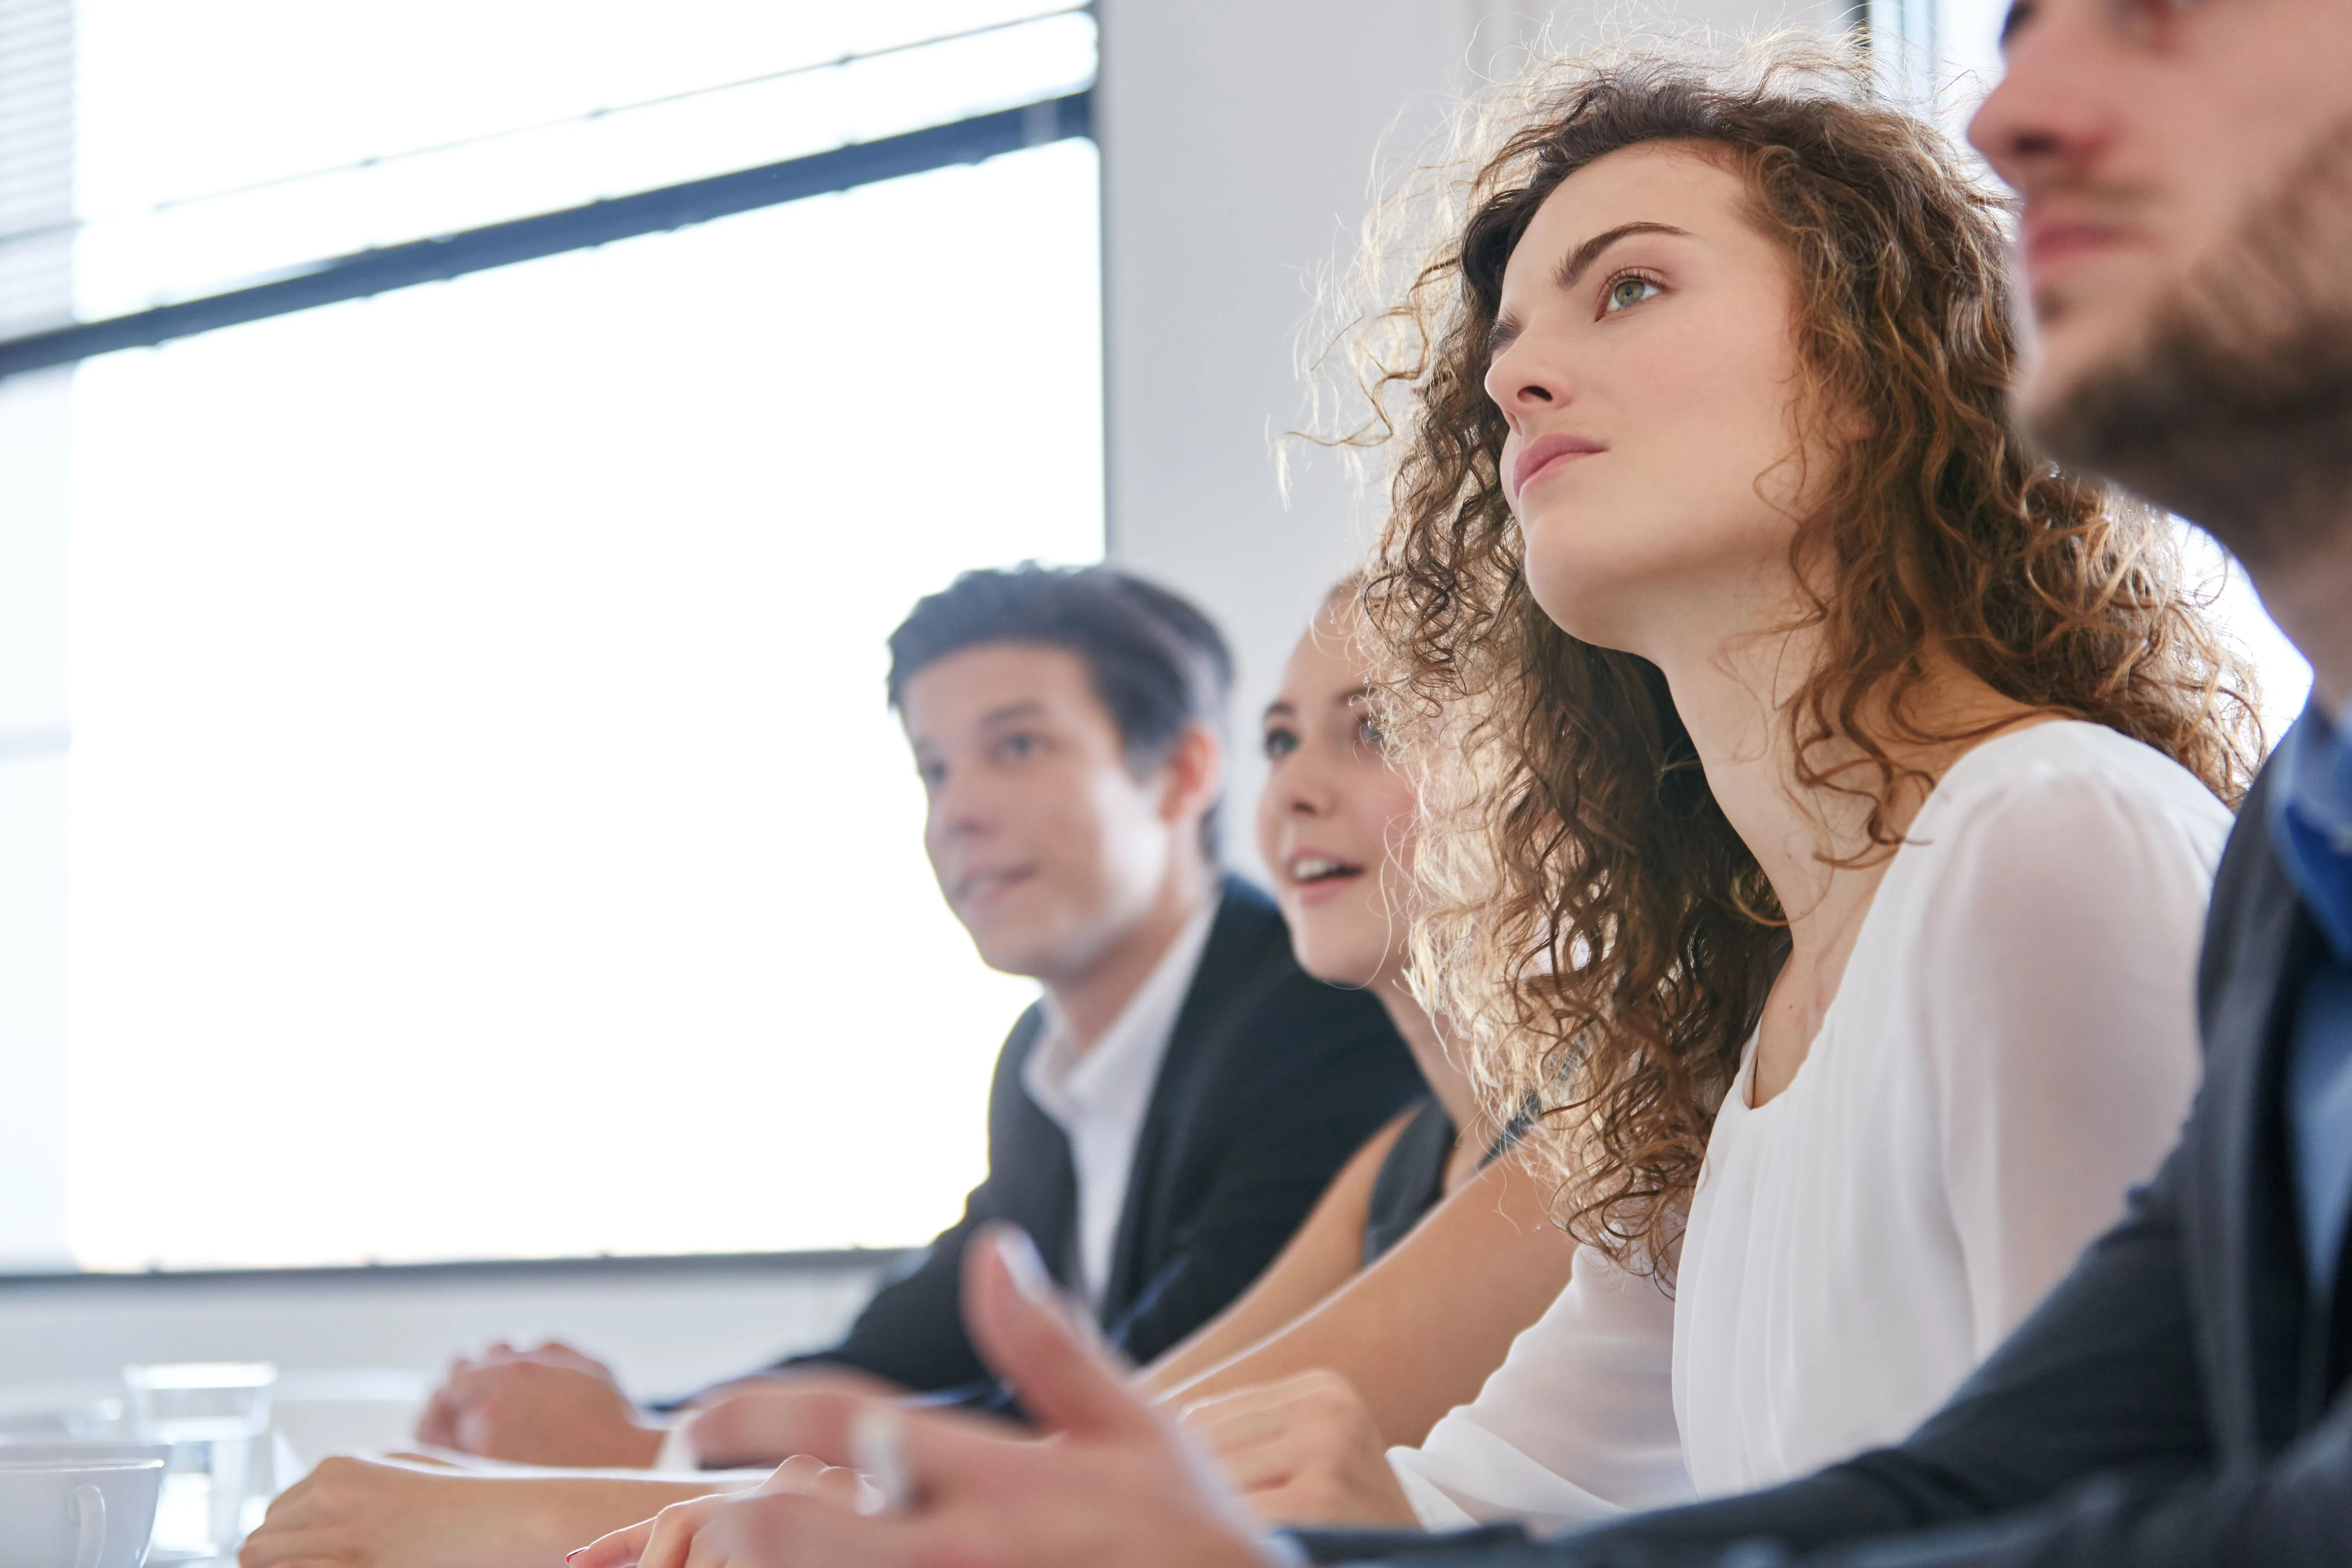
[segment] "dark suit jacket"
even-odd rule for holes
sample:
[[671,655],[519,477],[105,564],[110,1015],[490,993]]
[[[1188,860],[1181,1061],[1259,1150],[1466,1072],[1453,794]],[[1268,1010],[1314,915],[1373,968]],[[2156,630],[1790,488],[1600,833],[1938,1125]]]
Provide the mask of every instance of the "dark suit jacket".
[[[1423,1087],[1409,1052],[1371,994],[1326,985],[1298,969],[1282,917],[1265,894],[1229,877],[1192,984],[1180,1010],[1139,1139],[1100,1316],[1108,1339],[1139,1363],[1172,1346],[1240,1294],[1282,1247],[1344,1162]],[[998,1059],[989,1101],[989,1175],[969,1196],[962,1219],[933,1241],[912,1269],[877,1292],[838,1346],[784,1364],[831,1363],[859,1368],[920,1393],[966,1388],[988,1378],[962,1328],[959,1273],[965,1243],[983,1223],[1006,1219],[1027,1228],[1065,1285],[1075,1283],[1077,1188],[1066,1135],[1024,1090],[1022,1068],[1044,1029],[1043,1009],[1033,1005],[1015,1024]]]
[[2333,1300],[2314,1302],[2294,1216],[2281,1096],[2284,1047],[2301,984],[2322,952],[2321,939],[2272,847],[2265,818],[2266,773],[2243,809],[2220,869],[2198,977],[2206,1079],[2178,1148],[2116,1227],[2092,1246],[2063,1283],[1942,1409],[1906,1441],[1770,1491],[1674,1510],[1543,1544],[1322,1542],[1321,1548],[1487,1564],[1637,1564],[1649,1568],[1736,1562],[1748,1568],[1791,1561],[1910,1567],[2068,1564],[2068,1568],[2285,1568],[2352,1563],[2352,1402],[2342,1398],[2352,1326],[2351,1273],[2338,1269]]

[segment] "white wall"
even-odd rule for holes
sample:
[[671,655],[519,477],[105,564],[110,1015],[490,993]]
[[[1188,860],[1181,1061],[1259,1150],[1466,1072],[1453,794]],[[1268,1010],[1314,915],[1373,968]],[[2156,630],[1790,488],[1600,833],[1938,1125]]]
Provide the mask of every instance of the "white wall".
[[890,1256],[817,1255],[804,1260],[704,1259],[309,1271],[249,1276],[146,1276],[0,1280],[0,1385],[111,1378],[126,1362],[270,1360],[289,1370],[366,1367],[436,1373],[455,1352],[495,1340],[555,1337],[609,1358],[625,1385],[646,1397],[677,1394],[835,1339],[864,1300]]
[[[1306,414],[1298,362],[1318,279],[1346,260],[1384,173],[1392,173],[1442,131],[1459,95],[1483,72],[1511,69],[1531,39],[1572,48],[1606,21],[1654,17],[1739,31],[1783,19],[1831,24],[1845,14],[1843,0],[1692,0],[1633,9],[1616,5],[1518,5],[1508,0],[1099,0],[1103,59],[1097,126],[1104,159],[1108,525],[1110,559],[1194,596],[1223,626],[1240,658],[1233,801],[1254,802],[1264,768],[1248,741],[1307,613],[1369,543],[1378,508],[1354,493],[1329,456],[1292,442],[1288,501],[1276,482],[1276,442]],[[1235,863],[1258,870],[1244,809],[1234,812],[1226,840]]]

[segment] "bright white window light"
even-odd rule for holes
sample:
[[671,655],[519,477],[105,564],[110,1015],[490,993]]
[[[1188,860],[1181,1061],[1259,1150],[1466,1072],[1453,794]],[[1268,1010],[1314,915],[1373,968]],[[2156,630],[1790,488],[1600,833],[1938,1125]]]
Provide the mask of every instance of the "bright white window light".
[[1033,988],[984,970],[937,895],[919,848],[919,789],[882,696],[883,637],[916,598],[965,567],[1101,552],[1097,173],[1092,144],[1076,142],[86,363],[73,387],[70,1229],[76,1258],[95,1268],[901,1245],[946,1223],[982,1164],[982,1104],[996,1043]]
[[76,291],[82,317],[110,315],[252,281],[319,259],[770,163],[1080,90],[1096,73],[1095,22],[1067,0],[898,0],[863,5],[774,5],[767,0],[672,0],[656,8],[620,0],[79,0]]

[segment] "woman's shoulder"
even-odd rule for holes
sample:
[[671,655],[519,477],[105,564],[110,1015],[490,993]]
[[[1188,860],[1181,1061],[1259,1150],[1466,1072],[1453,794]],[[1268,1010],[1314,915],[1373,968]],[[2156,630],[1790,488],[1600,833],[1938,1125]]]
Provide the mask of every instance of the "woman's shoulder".
[[1973,838],[1977,853],[1998,850],[1984,839],[1997,839],[2030,855],[2070,859],[2081,853],[2103,853],[2118,839],[2179,837],[2210,864],[2234,822],[2231,811],[2188,769],[2158,749],[2105,726],[2083,721],[2061,720],[2032,725],[1986,741],[1958,759],[1941,778],[1912,826],[1911,839],[1948,844]]
[[1969,967],[1971,956],[1999,955],[2000,964],[2033,962],[2017,944],[2044,939],[2053,944],[2044,960],[2061,963],[2098,931],[2146,934],[2155,929],[2195,931],[2200,925],[2212,876],[2233,822],[2232,815],[2192,773],[2161,752],[2102,726],[2072,721],[2045,723],[1997,737],[1966,754],[1948,771],[1913,823],[1881,898],[1891,898],[1890,920],[1909,936],[1921,962]]

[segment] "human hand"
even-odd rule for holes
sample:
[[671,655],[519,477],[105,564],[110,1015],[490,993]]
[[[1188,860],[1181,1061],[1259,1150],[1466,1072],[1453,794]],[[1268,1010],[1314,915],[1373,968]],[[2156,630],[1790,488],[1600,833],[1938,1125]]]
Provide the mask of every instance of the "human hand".
[[555,1562],[587,1523],[623,1518],[664,1501],[663,1489],[630,1482],[630,1497],[583,1496],[589,1479],[509,1479],[343,1457],[328,1458],[275,1500],[238,1555],[242,1568],[533,1568]]
[[1015,1563],[1033,1568],[1267,1568],[1239,1505],[1156,1412],[1129,1389],[1125,1371],[1079,1331],[1055,1298],[1034,1247],[1020,1232],[998,1227],[967,1251],[965,1311],[976,1345],[1053,1440],[1040,1442],[1000,1422],[959,1412],[913,1409],[839,1390],[817,1390],[791,1405],[789,1441],[818,1466],[851,1464],[854,1448],[882,1432],[905,1489],[898,1506],[867,1513],[845,1505],[846,1490],[837,1479],[824,1497],[777,1486],[667,1510],[659,1519],[600,1540],[572,1557],[570,1568],[921,1568],[977,1563]]
[[812,1456],[803,1455],[785,1459],[768,1479],[750,1490],[721,1493],[671,1505],[654,1517],[599,1539],[592,1546],[567,1555],[567,1568],[595,1560],[634,1564],[659,1561],[667,1553],[682,1563],[698,1545],[706,1552],[719,1546],[736,1519],[730,1506],[742,1500],[781,1494],[811,1497],[831,1506],[860,1512],[874,1512],[881,1495],[849,1468],[828,1466]]
[[638,1413],[603,1364],[559,1342],[521,1351],[499,1342],[479,1360],[458,1359],[428,1403],[415,1434],[420,1443],[511,1462],[566,1467],[640,1468],[650,1466],[659,1455],[664,1431],[639,1422]]
[[1418,1527],[1418,1521],[1386,1457],[1386,1446],[1368,1405],[1351,1384],[1335,1372],[1318,1370],[1272,1384],[1201,1401],[1184,1409],[1181,1425],[1210,1451],[1257,1515],[1273,1525]]
[[778,1463],[794,1457],[794,1441],[806,1424],[799,1414],[800,1403],[816,1395],[844,1394],[879,1400],[901,1397],[904,1391],[883,1380],[845,1369],[822,1368],[743,1379],[712,1391],[681,1422],[686,1442],[697,1463],[704,1468],[744,1468]]

